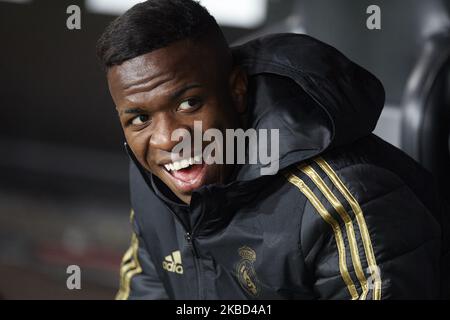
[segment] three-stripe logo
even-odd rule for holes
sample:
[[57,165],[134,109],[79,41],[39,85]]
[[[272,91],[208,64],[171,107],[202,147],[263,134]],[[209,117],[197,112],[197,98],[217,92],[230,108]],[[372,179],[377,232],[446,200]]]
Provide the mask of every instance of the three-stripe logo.
[[169,272],[171,272],[179,274],[183,274],[183,269],[180,250],[176,250],[169,255],[165,257],[165,259],[162,263],[163,269]]

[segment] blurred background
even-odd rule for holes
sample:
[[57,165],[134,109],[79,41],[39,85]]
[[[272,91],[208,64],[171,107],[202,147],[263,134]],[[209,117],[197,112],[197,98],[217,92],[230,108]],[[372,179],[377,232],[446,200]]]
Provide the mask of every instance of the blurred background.
[[[129,242],[128,158],[123,147],[123,137],[102,71],[95,57],[95,41],[109,22],[138,1],[94,0],[77,1],[21,0],[0,1],[0,299],[113,299],[118,286],[120,259]],[[379,77],[385,85],[387,95],[385,108],[376,130],[381,137],[404,150],[434,173],[445,197],[450,196],[450,189],[445,183],[450,177],[450,43],[449,22],[450,0],[202,0],[204,4],[217,19],[230,43],[238,44],[264,34],[283,32],[306,33],[332,45]],[[74,264],[81,267],[81,290],[68,290],[66,286],[66,267]],[[81,30],[67,30],[67,7],[73,3],[81,7]],[[366,25],[368,5],[378,5],[381,10],[381,30],[369,30]]]

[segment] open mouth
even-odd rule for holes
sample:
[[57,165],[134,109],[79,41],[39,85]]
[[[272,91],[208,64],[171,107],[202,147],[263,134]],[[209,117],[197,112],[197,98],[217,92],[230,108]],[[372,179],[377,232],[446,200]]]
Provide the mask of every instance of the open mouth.
[[164,170],[171,179],[180,190],[186,192],[200,187],[203,185],[205,176],[205,170],[207,166],[202,160],[200,155],[188,159],[184,159],[176,161],[163,165]]

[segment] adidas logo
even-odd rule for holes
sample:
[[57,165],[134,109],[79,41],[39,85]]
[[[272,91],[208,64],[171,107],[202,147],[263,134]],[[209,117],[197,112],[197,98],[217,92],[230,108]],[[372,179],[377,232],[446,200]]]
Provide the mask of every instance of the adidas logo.
[[182,265],[181,254],[179,250],[172,252],[172,254],[165,257],[165,259],[162,264],[163,265],[163,269],[167,271],[172,272],[179,274],[183,274],[183,267]]

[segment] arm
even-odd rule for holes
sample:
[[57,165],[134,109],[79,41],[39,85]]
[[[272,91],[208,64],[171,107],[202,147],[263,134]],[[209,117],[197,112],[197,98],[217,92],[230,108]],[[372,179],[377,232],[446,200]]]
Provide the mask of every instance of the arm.
[[[308,180],[308,190],[303,192],[309,201],[305,208],[302,228],[307,236],[303,242],[306,262],[314,278],[313,287],[319,299],[431,299],[439,297],[440,281],[440,228],[433,216],[412,191],[396,175],[382,168],[365,164],[344,168],[336,172],[321,158],[314,167],[308,166],[301,170],[304,180]],[[316,230],[314,235],[306,229]]]

